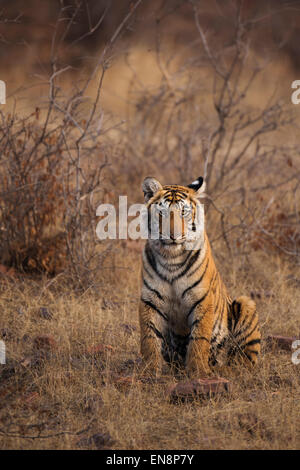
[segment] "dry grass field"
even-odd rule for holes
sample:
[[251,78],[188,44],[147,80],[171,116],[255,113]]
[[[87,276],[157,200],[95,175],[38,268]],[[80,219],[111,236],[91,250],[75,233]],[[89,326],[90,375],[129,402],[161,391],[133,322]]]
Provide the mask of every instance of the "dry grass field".
[[[53,12],[38,19],[33,14],[33,2],[24,20],[6,22],[3,37],[19,64],[0,67],[0,78],[15,86],[0,114],[0,339],[6,346],[6,364],[0,364],[0,449],[300,449],[300,365],[292,363],[292,351],[269,347],[266,338],[273,334],[300,338],[300,210],[299,109],[290,103],[291,82],[299,77],[292,38],[279,37],[288,16],[274,12],[277,37],[268,22],[246,22],[247,15],[264,18],[264,10],[240,10],[231,6],[241,2],[227,2],[224,12],[203,1],[205,11],[193,9],[191,2],[166,2],[166,10],[157,1],[155,14],[146,8],[135,19],[135,2],[122,14],[130,16],[104,22],[104,38],[96,36],[97,47],[88,43],[72,45],[78,31],[71,28],[78,12],[72,2],[68,3],[71,38],[55,25]],[[144,376],[139,347],[138,310],[142,241],[96,239],[96,208],[101,202],[117,205],[119,195],[128,195],[128,205],[143,202],[141,182],[149,173],[166,183],[188,184],[202,173],[207,179],[206,227],[219,270],[231,296],[249,295],[256,301],[263,338],[261,359],[253,372],[241,366],[214,369],[213,375],[231,380],[229,393],[173,404],[168,393],[170,385],[186,377],[175,377],[166,366],[160,379],[152,382]],[[22,34],[32,46],[22,58],[16,37]],[[108,37],[115,37],[109,28],[118,33],[108,49],[103,46]],[[269,36],[281,39],[284,45],[273,47]],[[55,30],[56,38],[53,48],[49,39]],[[37,87],[30,87],[32,78],[39,80]],[[122,26],[120,35],[113,22]],[[6,12],[11,19],[17,12]]]
[[[1,331],[7,346],[8,363],[1,370],[0,448],[5,449],[74,449],[78,448],[143,449],[299,449],[300,435],[300,367],[292,363],[290,351],[268,351],[264,341],[261,361],[254,373],[239,367],[217,371],[217,375],[230,379],[233,385],[231,393],[227,396],[176,404],[171,403],[166,393],[167,385],[174,382],[173,376],[166,370],[165,383],[150,384],[141,382],[142,371],[139,362],[139,334],[137,308],[139,259],[136,252],[121,247],[117,260],[122,266],[99,282],[99,293],[76,296],[67,288],[57,288],[58,281],[49,286],[49,280],[1,280]],[[236,258],[230,267],[218,257],[218,264],[232,295],[242,292],[252,293],[256,299],[264,340],[269,333],[299,334],[299,285],[290,283],[292,271],[280,258],[271,259],[259,253],[247,264]],[[132,377],[132,382],[121,382],[123,377]],[[100,433],[100,442],[91,438]],[[41,307],[45,308],[46,315],[41,314]]]

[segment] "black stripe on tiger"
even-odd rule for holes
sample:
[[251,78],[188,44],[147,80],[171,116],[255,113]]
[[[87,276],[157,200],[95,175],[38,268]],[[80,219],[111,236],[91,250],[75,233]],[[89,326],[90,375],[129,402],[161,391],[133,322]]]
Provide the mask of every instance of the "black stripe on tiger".
[[191,308],[190,307],[189,313],[188,313],[186,318],[190,318],[188,317],[193,313],[195,309],[206,297],[209,291],[209,288],[202,297],[195,302]]
[[166,315],[159,310],[152,302],[142,298],[141,300],[148,306],[154,310],[166,321],[168,321],[168,319],[167,315]]
[[174,278],[173,277],[173,282],[179,279],[184,276],[195,263],[197,260],[200,254],[200,250],[197,250],[196,253],[193,254],[189,260],[187,265],[183,271],[178,275]]
[[[247,342],[242,345],[242,348],[246,348],[246,347],[261,343],[261,339],[259,338],[255,339],[254,339]],[[251,350],[253,352],[257,352],[252,350]]]
[[149,328],[153,331],[158,338],[164,340],[164,337],[160,331],[156,328],[152,322],[149,322],[148,324]]
[[182,299],[184,297],[187,292],[197,286],[202,280],[205,275],[209,263],[209,259],[207,259],[207,262],[203,272],[198,280],[193,283],[192,285],[185,289],[182,295]]
[[161,300],[163,300],[163,298],[159,292],[155,289],[150,286],[144,278],[143,281],[143,282],[147,289],[155,294],[156,294],[157,297]]
[[193,341],[197,340],[195,341],[202,340],[208,342],[210,345],[210,342],[206,337],[202,336],[190,336],[190,340]]
[[150,279],[154,279],[152,275],[149,271],[145,265],[144,264],[143,268],[145,271],[147,275],[147,277],[148,275]]
[[151,250],[147,244],[146,247],[145,251],[147,259],[150,265],[157,275],[158,276],[163,280],[170,283],[171,281],[169,280],[164,276],[160,273],[159,273],[157,269],[157,265],[156,260]]
[[252,319],[251,323],[247,325],[248,326],[241,331],[238,331],[238,333],[234,334],[235,339],[238,339],[238,341],[244,341],[253,334],[253,333],[258,326],[258,321],[256,321],[255,325],[252,329],[246,336],[242,336],[242,338],[240,338],[241,336],[242,335],[247,332],[252,325],[254,320],[255,320],[255,315]]

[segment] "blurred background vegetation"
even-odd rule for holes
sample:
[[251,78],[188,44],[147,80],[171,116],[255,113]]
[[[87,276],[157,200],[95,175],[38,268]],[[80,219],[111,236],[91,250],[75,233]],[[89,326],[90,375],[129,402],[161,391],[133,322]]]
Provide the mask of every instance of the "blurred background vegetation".
[[219,252],[247,256],[254,250],[275,252],[299,264],[300,236],[299,190],[300,182],[298,108],[291,103],[291,84],[299,74],[299,56],[300,2],[277,0],[263,2],[246,0],[205,2],[181,0],[152,1],[102,0],[21,1],[8,2],[1,2],[0,19],[1,24],[0,77],[7,83],[7,104],[1,107],[0,151],[1,233],[1,264],[19,270],[56,274],[72,267],[72,277],[83,286],[92,285],[95,273],[114,249],[109,243],[99,243],[95,236],[96,208],[100,202],[118,203],[118,195],[127,194],[130,203],[142,201],[140,186],[142,178],[150,172],[166,183],[186,184],[202,173],[208,182],[207,221],[212,242],[221,244]]

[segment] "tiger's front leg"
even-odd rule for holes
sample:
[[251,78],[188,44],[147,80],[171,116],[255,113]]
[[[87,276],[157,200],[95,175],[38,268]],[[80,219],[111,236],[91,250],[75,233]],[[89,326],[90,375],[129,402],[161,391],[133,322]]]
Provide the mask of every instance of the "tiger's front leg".
[[192,315],[190,341],[188,346],[186,362],[186,367],[188,375],[192,378],[199,378],[210,374],[211,371],[209,365],[211,339],[214,321],[212,304],[206,303],[206,305],[199,304],[196,308]]
[[141,338],[141,352],[144,362],[145,368],[145,372],[151,375],[157,376],[161,371],[162,362],[161,345],[162,337],[160,321],[156,310],[141,299],[139,307],[139,314]]

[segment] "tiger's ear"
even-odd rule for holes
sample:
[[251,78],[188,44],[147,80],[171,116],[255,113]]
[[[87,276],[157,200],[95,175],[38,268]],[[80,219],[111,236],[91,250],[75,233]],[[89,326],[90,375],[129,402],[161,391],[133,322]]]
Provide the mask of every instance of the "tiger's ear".
[[146,202],[147,202],[154,196],[156,192],[162,189],[162,185],[159,182],[159,181],[152,177],[146,177],[143,182],[142,185],[142,189],[144,193],[145,201]]
[[195,192],[197,197],[203,194],[205,190],[206,185],[204,181],[203,177],[199,176],[197,179],[187,186],[187,187],[193,189]]

